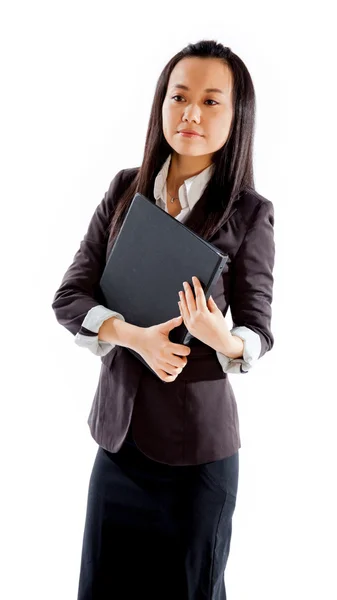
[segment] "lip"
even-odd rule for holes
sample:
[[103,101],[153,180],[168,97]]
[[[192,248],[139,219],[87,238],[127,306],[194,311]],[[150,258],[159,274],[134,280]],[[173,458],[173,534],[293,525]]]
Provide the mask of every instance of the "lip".
[[201,134],[199,134],[196,132],[188,130],[183,130],[179,131],[180,134],[181,135],[185,137],[202,137]]

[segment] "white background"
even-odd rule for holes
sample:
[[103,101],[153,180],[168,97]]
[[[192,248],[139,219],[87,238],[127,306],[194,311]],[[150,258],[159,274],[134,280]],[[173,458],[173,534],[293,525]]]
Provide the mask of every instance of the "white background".
[[225,576],[228,600],[331,600],[337,598],[336,567],[336,355],[335,246],[336,238],[336,51],[331,2],[178,2],[152,3],[74,2],[2,2],[0,19],[1,61],[1,328],[2,332],[1,419],[2,492],[1,497],[1,595],[8,600],[31,597],[35,600],[72,600],[76,599],[89,477],[98,446],[91,437],[86,423],[98,378],[101,359],[74,344],[71,334],[57,323],[51,307],[53,296],[83,237],[91,216],[118,170],[141,165],[146,131],[157,78],[167,61],[188,43],[212,38],[228,46],[242,58],[250,72],[256,89],[257,117],[254,160],[256,191],[274,202],[276,254],[273,312],[274,347],[247,376],[230,375],[237,399],[241,434],[239,489],[229,558]]

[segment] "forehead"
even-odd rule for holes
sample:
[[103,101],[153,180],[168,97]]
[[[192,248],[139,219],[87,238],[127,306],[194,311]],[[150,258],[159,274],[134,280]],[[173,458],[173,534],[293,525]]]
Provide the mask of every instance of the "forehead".
[[188,87],[192,92],[197,91],[203,92],[206,88],[219,88],[226,96],[230,94],[232,87],[232,74],[229,67],[222,61],[218,59],[203,59],[196,57],[192,57],[183,59],[177,63],[171,73],[168,83],[168,92],[177,86],[182,85]]

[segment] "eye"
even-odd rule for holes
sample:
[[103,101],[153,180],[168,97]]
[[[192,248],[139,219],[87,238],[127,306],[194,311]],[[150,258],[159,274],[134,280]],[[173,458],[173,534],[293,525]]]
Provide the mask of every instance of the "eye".
[[[211,99],[207,99],[209,100],[206,100],[206,102],[214,102],[214,104],[209,105],[212,106],[219,104],[219,103]],[[176,95],[171,98],[173,99],[178,98],[182,98],[182,96],[180,95]]]

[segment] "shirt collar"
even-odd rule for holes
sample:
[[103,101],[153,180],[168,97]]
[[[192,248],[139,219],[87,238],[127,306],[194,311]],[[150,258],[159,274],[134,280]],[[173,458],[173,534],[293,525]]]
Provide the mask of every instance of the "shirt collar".
[[[179,198],[183,208],[188,207],[190,211],[194,206],[201,196],[212,174],[215,165],[211,164],[198,174],[186,179],[180,187],[179,190]],[[165,203],[166,193],[165,189],[167,177],[172,155],[171,153],[165,161],[155,179],[154,186],[154,196],[157,202]]]

